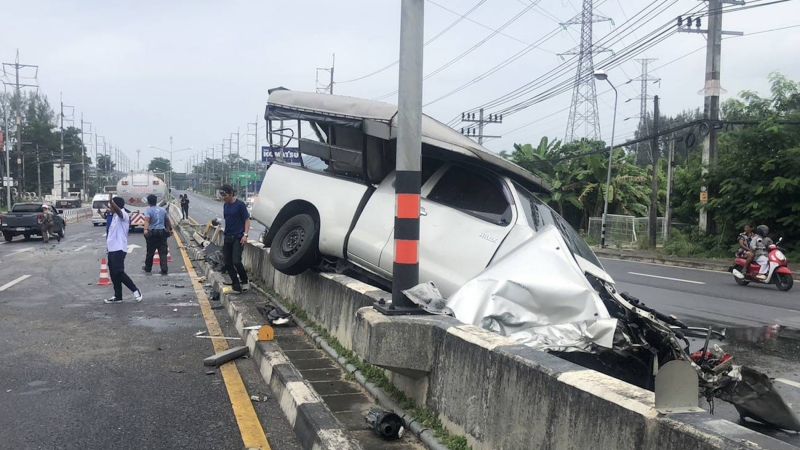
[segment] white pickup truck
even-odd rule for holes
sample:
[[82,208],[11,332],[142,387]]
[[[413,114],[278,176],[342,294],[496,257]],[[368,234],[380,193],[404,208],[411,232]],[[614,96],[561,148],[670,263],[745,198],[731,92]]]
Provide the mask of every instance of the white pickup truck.
[[[389,282],[392,278],[394,209],[395,205],[394,178],[396,131],[396,105],[347,97],[281,90],[270,93],[266,114],[269,123],[280,119],[284,125],[280,131],[302,155],[302,165],[286,164],[277,159],[267,171],[251,216],[267,228],[262,242],[270,248],[271,263],[277,270],[290,275],[298,274],[318,263],[322,256],[346,260]],[[555,224],[583,270],[608,279],[595,255],[567,222],[532,194],[548,190],[537,177],[490,152],[470,139],[424,115],[422,130],[422,173],[419,268],[421,281],[433,281],[446,298],[502,255],[507,254],[548,224]]]

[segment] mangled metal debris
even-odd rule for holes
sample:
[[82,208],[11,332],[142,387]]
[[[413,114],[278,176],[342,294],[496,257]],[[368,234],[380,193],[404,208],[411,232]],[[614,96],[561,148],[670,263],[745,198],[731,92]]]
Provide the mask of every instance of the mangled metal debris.
[[637,298],[617,291],[613,281],[602,268],[572,253],[560,232],[552,225],[539,230],[536,235],[492,264],[448,299],[447,304],[457,319],[509,337],[524,345],[557,354],[567,359],[648,389],[654,389],[654,380],[659,368],[674,360],[688,362],[697,373],[700,394],[708,399],[718,398],[732,403],[741,415],[783,429],[800,431],[800,421],[779,395],[768,376],[751,368],[734,364],[733,358],[717,346],[709,350],[707,343],[700,352],[690,353],[688,340],[681,331],[694,331],[678,320],[648,307]]

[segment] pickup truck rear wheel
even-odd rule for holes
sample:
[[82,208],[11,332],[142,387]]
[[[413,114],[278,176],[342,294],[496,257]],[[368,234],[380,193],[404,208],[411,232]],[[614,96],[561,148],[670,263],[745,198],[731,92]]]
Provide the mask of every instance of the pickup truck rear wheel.
[[292,217],[282,224],[275,235],[270,250],[270,261],[273,267],[279,271],[288,275],[296,275],[302,273],[316,263],[318,256],[318,235],[316,223],[312,216],[305,214],[300,214]]
[[3,236],[6,242],[11,242],[13,239],[14,235],[10,233],[3,233]]

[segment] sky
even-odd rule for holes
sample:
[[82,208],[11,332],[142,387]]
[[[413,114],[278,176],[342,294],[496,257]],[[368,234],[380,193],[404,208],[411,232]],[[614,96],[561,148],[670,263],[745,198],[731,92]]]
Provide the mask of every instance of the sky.
[[[81,114],[95,132],[135,162],[138,149],[142,168],[152,157],[170,155],[151,146],[167,149],[172,136],[175,151],[173,163],[177,171],[185,169],[188,160],[215,146],[217,157],[223,140],[232,138],[235,153],[237,131],[241,156],[252,160],[255,150],[254,123],[258,123],[259,144],[265,143],[263,114],[269,88],[279,86],[312,92],[317,86],[318,68],[334,66],[334,93],[397,103],[397,65],[357,81],[348,81],[377,71],[397,60],[399,54],[400,0],[186,1],[149,1],[94,0],[24,1],[0,0],[0,13],[5,19],[0,41],[0,62],[13,62],[18,49],[21,63],[39,65],[37,83],[55,107],[62,95],[79,126]],[[549,39],[488,77],[425,107],[424,112],[446,123],[464,111],[497,98],[564,64],[561,54],[576,48],[581,26],[561,27],[579,12],[582,0],[425,0],[425,37],[429,40],[459,19],[459,14],[471,13],[424,47],[424,73],[438,72],[424,80],[423,103],[428,103],[469,82],[547,35]],[[723,101],[746,89],[768,94],[768,75],[774,71],[800,81],[800,59],[796,58],[800,37],[800,2],[790,1],[724,14],[723,29],[745,32],[745,36],[723,40],[722,57]],[[675,33],[636,58],[653,58],[650,76],[661,80],[648,83],[648,95],[658,94],[663,115],[701,107],[705,64],[705,38],[703,34]],[[618,35],[610,49],[620,55],[639,38],[694,8],[703,7],[697,0],[594,0],[595,14],[612,19],[594,24],[594,42]],[[502,136],[484,142],[491,151],[512,150],[514,143],[538,142],[542,136],[561,139],[565,133],[571,96],[571,90],[505,117],[502,124],[488,125],[485,133]],[[638,119],[640,88],[641,63],[631,59],[606,71],[620,93],[615,141],[631,139]],[[602,139],[610,139],[614,97],[607,84],[597,82],[598,108]],[[624,25],[649,5],[663,5],[650,21],[631,31]],[[597,69],[610,53],[594,55]],[[560,80],[574,77],[574,70],[567,68]],[[757,6],[773,0],[750,0],[747,5]],[[531,96],[544,91],[550,84],[531,91]],[[459,60],[449,62],[482,41]]]

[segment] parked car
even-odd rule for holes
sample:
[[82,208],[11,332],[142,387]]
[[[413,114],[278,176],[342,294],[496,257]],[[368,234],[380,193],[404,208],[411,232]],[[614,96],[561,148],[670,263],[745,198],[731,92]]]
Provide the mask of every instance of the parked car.
[[63,199],[59,199],[55,200],[55,207],[57,208],[64,209],[81,208],[81,202],[80,198],[65,198]]
[[[42,236],[41,226],[43,219],[43,203],[18,203],[13,205],[11,211],[0,216],[0,229],[6,242],[12,241],[14,236],[21,235],[27,240],[32,236]],[[56,233],[60,238],[64,238],[66,225],[62,215],[62,210],[54,208],[50,206],[54,213],[54,224]]]

